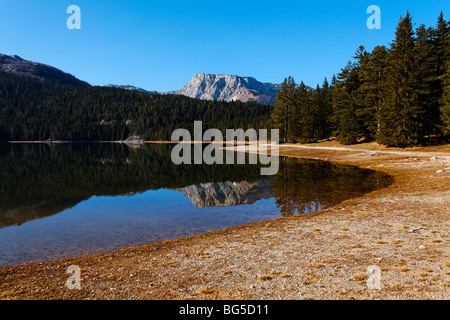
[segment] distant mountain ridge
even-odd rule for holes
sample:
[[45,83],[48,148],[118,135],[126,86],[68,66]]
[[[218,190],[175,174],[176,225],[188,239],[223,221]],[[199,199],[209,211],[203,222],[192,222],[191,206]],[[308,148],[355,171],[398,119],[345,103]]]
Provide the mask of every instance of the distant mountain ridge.
[[206,100],[241,101],[245,102],[250,101],[266,104],[274,104],[277,93],[281,88],[281,84],[265,83],[260,82],[252,77],[242,77],[235,75],[223,75],[215,74],[197,73],[181,90],[168,92],[171,94],[179,94],[194,98]]
[[[275,104],[275,99],[278,92],[281,88],[281,84],[265,83],[259,81],[252,77],[243,77],[235,75],[209,74],[207,73],[198,73],[180,90],[165,92],[151,91],[131,85],[123,85],[109,84],[104,87],[109,87],[135,91],[146,93],[175,94],[203,100],[254,102],[271,105]],[[26,60],[16,55],[10,55],[0,54],[0,70],[9,73],[17,75],[30,77],[42,81],[46,80],[58,84],[76,86],[94,86],[81,80],[70,74],[49,65]]]
[[41,81],[47,80],[61,85],[82,86],[90,86],[90,84],[84,81],[78,79],[74,76],[51,66],[40,63],[25,60],[16,55],[10,55],[0,54],[0,71],[33,78],[37,79]]
[[127,84],[128,85],[121,85],[107,84],[109,85],[105,85],[105,87],[110,87],[122,89],[136,91],[147,93],[159,93],[156,91],[151,91],[138,87]]

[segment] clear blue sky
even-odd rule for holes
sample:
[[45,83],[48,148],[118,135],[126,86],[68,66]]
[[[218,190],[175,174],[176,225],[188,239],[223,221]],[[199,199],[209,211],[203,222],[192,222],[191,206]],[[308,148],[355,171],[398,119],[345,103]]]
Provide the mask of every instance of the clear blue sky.
[[[214,1],[184,1],[62,0],[0,0],[0,53],[18,55],[25,59],[50,64],[95,85],[116,84],[130,84],[150,90],[165,91],[180,89],[196,73],[236,74],[242,76],[252,76],[263,82],[281,83],[285,77],[292,75],[297,83],[302,80],[312,87],[341,70],[360,44],[370,50],[377,45],[387,45],[393,40],[398,18],[409,10],[417,27],[422,24],[435,26],[438,14],[443,11],[446,19],[450,19],[450,0],[394,0],[288,1],[248,1],[242,0]],[[81,8],[81,30],[70,30],[66,27],[67,7],[74,4]],[[366,21],[370,15],[366,13],[367,6],[375,4],[381,8],[381,30],[369,30],[366,26]]]

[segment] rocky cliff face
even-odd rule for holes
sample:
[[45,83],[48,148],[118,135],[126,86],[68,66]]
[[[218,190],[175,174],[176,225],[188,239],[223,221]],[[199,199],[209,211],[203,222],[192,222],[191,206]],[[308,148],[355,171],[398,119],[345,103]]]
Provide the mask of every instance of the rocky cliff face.
[[251,77],[241,77],[234,75],[222,75],[198,73],[193,77],[189,83],[184,86],[181,90],[169,92],[173,94],[179,94],[195,98],[207,100],[242,101],[254,101],[266,104],[274,104],[276,95],[282,85],[267,83],[262,83]]
[[51,66],[43,64],[22,59],[22,58],[16,55],[8,56],[9,55],[0,54],[0,71],[2,71],[18,75],[31,77],[42,81],[44,80],[48,80],[58,84],[77,86],[91,86],[86,82],[82,81],[71,75]]
[[252,182],[243,181],[238,183],[234,182],[208,183],[193,185],[176,190],[181,191],[193,204],[197,208],[215,207],[236,206],[242,204],[251,204],[261,199],[268,199],[272,197],[272,187],[269,179]]

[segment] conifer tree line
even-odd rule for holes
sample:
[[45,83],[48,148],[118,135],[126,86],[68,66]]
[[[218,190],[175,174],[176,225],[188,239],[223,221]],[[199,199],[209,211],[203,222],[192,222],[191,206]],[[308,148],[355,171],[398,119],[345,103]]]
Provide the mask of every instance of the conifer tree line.
[[439,14],[435,28],[422,25],[415,29],[410,13],[400,18],[395,34],[395,38],[389,46],[376,46],[371,52],[367,52],[363,46],[359,47],[353,57],[329,83],[326,77],[322,86],[313,90],[306,87],[302,81],[298,86],[292,77],[286,78],[277,96],[275,105],[271,115],[271,126],[279,129],[281,142],[298,142],[306,143],[334,137],[342,144],[353,144],[359,141],[374,140],[383,145],[405,147],[450,137],[450,22],[445,20],[443,13]]
[[269,120],[272,106],[251,102],[234,101],[230,102],[200,100],[178,95],[147,93],[116,88],[102,87],[77,87],[69,85],[60,85],[47,81],[42,82],[25,76],[15,75],[0,71],[0,141],[59,140],[82,141],[122,141],[131,136],[138,136],[145,140],[171,140],[172,132],[179,127],[193,132],[194,121],[201,120],[205,131],[210,128],[222,130],[231,129],[266,128]]

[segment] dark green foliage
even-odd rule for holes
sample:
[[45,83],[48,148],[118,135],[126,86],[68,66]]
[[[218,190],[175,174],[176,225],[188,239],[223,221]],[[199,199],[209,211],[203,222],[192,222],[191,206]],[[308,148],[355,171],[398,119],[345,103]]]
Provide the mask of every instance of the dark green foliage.
[[422,142],[423,134],[424,115],[425,111],[419,100],[419,95],[421,87],[419,80],[418,62],[416,56],[416,40],[412,26],[412,20],[409,13],[401,19],[397,28],[396,37],[391,45],[391,49],[388,57],[385,83],[386,89],[384,102],[380,118],[380,129],[377,136],[377,141],[387,145],[404,147],[410,145],[414,145]]
[[204,129],[215,128],[220,130],[242,128],[267,128],[272,106],[254,103],[210,101],[198,100],[179,95],[171,95],[151,94],[115,88],[59,86],[49,82],[42,82],[25,77],[0,72],[0,140],[75,140],[79,141],[92,140],[112,141],[125,140],[131,134],[138,134],[146,140],[171,140],[171,134],[177,128],[186,128],[192,132],[194,120],[202,120]]
[[317,111],[315,119],[315,135],[316,139],[321,139],[330,137],[332,132],[331,123],[331,119],[330,115],[332,112],[332,92],[333,88],[329,86],[327,78],[325,78],[322,87],[323,88],[317,87],[316,92],[318,94],[314,95],[315,99],[313,103],[317,105]]
[[359,77],[361,84],[357,92],[357,98],[360,106],[357,115],[361,120],[361,125],[364,131],[364,135],[370,138],[374,138],[378,132],[380,121],[380,115],[383,102],[383,93],[385,89],[384,82],[388,52],[385,46],[378,46],[370,53],[366,53],[359,70]]
[[282,142],[290,142],[299,141],[303,143],[314,142],[319,139],[328,137],[330,130],[330,119],[329,115],[331,111],[331,98],[329,84],[325,78],[323,89],[318,86],[315,90],[308,89],[302,81],[300,85],[296,85],[293,78],[289,76],[284,82],[280,91],[277,96],[275,107],[271,115],[272,123],[273,127],[280,130],[280,137]]
[[343,144],[353,144],[357,142],[357,139],[360,135],[360,120],[357,115],[359,107],[356,93],[360,86],[360,82],[358,76],[359,65],[350,61],[349,61],[346,67],[342,69],[337,78],[337,82],[333,92],[333,108],[334,116],[333,118],[335,123],[337,140]]
[[276,99],[276,104],[271,114],[271,122],[273,127],[279,130],[280,141],[285,142],[292,141],[293,135],[293,129],[291,122],[295,104],[296,86],[293,78],[288,76],[281,85],[281,89],[278,93]]
[[442,92],[442,96],[439,101],[441,126],[439,127],[445,135],[450,135],[450,23],[445,21],[441,15],[438,21],[438,29],[437,33],[439,34],[436,38],[438,57],[439,57],[440,69],[441,71],[439,77]]
[[315,124],[316,110],[313,109],[317,106],[314,100],[315,96],[311,90],[308,90],[302,81],[298,88],[295,102],[294,113],[294,122],[292,125],[293,129],[292,132],[296,139],[302,142],[309,142],[314,140],[315,132]]
[[434,36],[434,30],[421,25],[416,31],[416,63],[417,67],[416,74],[419,83],[418,94],[419,104],[424,111],[423,126],[423,133],[430,137],[436,133],[436,128],[439,124],[439,116],[440,112],[439,107],[439,99],[442,95],[442,88],[438,74],[440,73],[438,66],[437,52],[436,47],[433,46]]
[[296,102],[292,104],[292,112],[284,114],[296,139],[301,142],[312,142],[334,135],[341,144],[349,144],[376,139],[381,144],[403,147],[425,143],[450,134],[450,26],[441,13],[436,28],[421,26],[414,31],[411,15],[407,13],[405,17],[400,19],[396,32],[396,36],[389,49],[383,46],[376,46],[372,52],[367,52],[361,45],[354,56],[337,76],[333,76],[331,87],[325,82],[323,87],[305,94],[300,88],[297,93]]
[[267,128],[272,107],[255,103],[208,101],[194,99],[179,95],[169,95],[151,94],[114,88],[59,86],[49,82],[41,82],[28,78],[0,72],[0,140],[70,140],[75,141],[93,140],[112,141],[125,140],[131,134],[138,134],[146,140],[170,140],[172,132],[177,128],[186,128],[192,132],[194,120],[202,120],[204,129],[215,128],[220,130],[242,128]]

